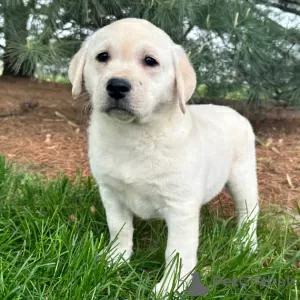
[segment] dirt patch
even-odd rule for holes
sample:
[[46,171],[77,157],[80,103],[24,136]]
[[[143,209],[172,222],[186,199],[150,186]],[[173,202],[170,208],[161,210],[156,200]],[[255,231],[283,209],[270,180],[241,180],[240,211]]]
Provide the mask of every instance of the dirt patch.
[[[90,174],[87,157],[87,140],[86,129],[89,116],[85,110],[86,104],[86,99],[73,100],[71,96],[71,87],[67,85],[33,81],[34,80],[6,78],[2,77],[0,81],[0,152],[11,160],[23,165],[30,164],[29,171],[41,173],[48,177],[52,178],[62,171],[69,176],[73,176],[79,169],[85,176]],[[259,141],[257,145],[257,165],[261,205],[277,204],[284,207],[300,207],[300,122],[294,113],[290,113],[286,108],[279,112],[270,114],[268,118],[262,118],[257,115],[252,115],[251,118]],[[221,208],[222,214],[231,214],[233,209],[232,201],[224,190],[213,202],[211,206],[213,210]]]
[[63,171],[69,176],[75,175],[76,170],[81,170],[85,176],[89,173],[86,151],[86,135],[87,115],[84,111],[85,100],[81,99],[74,101],[71,96],[71,87],[67,85],[56,84],[44,82],[43,83],[25,79],[2,78],[0,81],[0,117],[0,148],[0,152],[12,160],[24,165],[31,164],[29,170],[41,173],[51,178],[55,177],[57,173]]

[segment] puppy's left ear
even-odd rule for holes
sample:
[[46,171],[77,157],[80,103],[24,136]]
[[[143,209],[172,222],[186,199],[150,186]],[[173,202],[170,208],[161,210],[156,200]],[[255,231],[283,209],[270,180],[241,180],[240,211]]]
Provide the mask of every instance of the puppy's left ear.
[[70,64],[68,72],[68,76],[72,84],[72,94],[73,98],[77,98],[81,94],[83,81],[83,71],[86,59],[86,48],[82,47],[73,57],[70,63]]
[[176,91],[177,97],[181,111],[185,113],[186,109],[185,108],[186,102],[190,99],[193,94],[196,87],[196,75],[195,71],[188,58],[183,48],[179,45],[175,45],[172,50],[172,54],[173,62],[175,70],[175,77]]

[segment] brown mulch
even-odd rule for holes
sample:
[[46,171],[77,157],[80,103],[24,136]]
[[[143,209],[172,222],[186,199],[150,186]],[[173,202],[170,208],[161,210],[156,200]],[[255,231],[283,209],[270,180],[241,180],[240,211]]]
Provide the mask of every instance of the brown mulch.
[[67,85],[49,83],[45,82],[41,83],[25,79],[2,78],[0,81],[0,152],[10,159],[23,165],[31,164],[30,170],[41,173],[50,178],[54,178],[58,172],[63,171],[66,175],[71,176],[78,170],[82,171],[83,175],[89,175],[89,169],[86,154],[86,131],[87,117],[83,110],[84,101],[79,101],[75,102],[71,97],[71,88]]
[[[74,101],[71,96],[71,87],[66,85],[35,81],[24,79],[2,78],[0,80],[0,154],[4,155],[9,159],[22,165],[31,165],[27,170],[31,172],[38,172],[50,178],[54,178],[61,170],[68,176],[73,176],[79,169],[85,176],[90,174],[87,157],[87,146],[86,127],[88,120],[87,113],[83,110],[86,102],[82,99]],[[257,137],[261,143],[257,142],[257,166],[261,205],[266,206],[273,204],[291,208],[300,207],[300,121],[296,119],[282,118],[285,111],[268,119],[255,117],[253,123]],[[223,191],[214,201],[212,207],[220,207],[226,212],[232,211],[232,203],[227,193]]]

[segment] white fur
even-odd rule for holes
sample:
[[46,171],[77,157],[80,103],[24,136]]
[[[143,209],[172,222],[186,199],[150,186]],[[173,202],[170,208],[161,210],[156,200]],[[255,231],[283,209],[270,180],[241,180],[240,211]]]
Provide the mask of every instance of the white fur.
[[[85,87],[91,96],[94,109],[91,116],[89,131],[89,154],[91,170],[100,188],[101,198],[106,211],[111,241],[116,238],[117,253],[124,254],[124,259],[129,259],[132,253],[133,215],[146,219],[153,218],[161,218],[166,221],[168,228],[168,238],[165,258],[167,266],[176,252],[182,260],[181,278],[192,271],[197,262],[199,215],[201,206],[217,195],[226,183],[235,202],[238,214],[239,226],[250,216],[253,221],[245,240],[252,242],[252,248],[256,250],[256,223],[258,211],[258,202],[254,135],[250,124],[246,119],[230,108],[212,105],[196,105],[186,106],[179,101],[185,102],[189,99],[176,99],[182,95],[190,95],[194,89],[193,74],[185,62],[186,70],[176,69],[172,60],[173,43],[167,35],[146,21],[131,19],[116,22],[102,29],[93,35],[86,46],[82,59],[86,60],[83,72]],[[108,100],[104,86],[108,79],[116,74],[128,78],[134,86],[130,101],[138,116],[123,123],[117,115],[108,115],[102,112],[101,108]],[[136,58],[139,54],[135,44],[142,48],[141,39],[145,40],[144,47],[153,47],[160,60],[160,66],[155,70],[145,69]],[[106,40],[113,54],[110,64],[98,66],[93,58]],[[161,288],[165,294],[171,289],[168,283],[175,275],[174,269],[164,286],[163,283],[167,275],[167,269],[164,276],[154,289],[157,294]],[[175,82],[184,70],[190,76],[189,83],[180,82],[181,88],[190,89],[177,94]],[[123,56],[125,44],[136,56]],[[73,62],[73,77],[80,64]],[[156,111],[155,107],[158,103],[164,103]],[[78,78],[77,83],[75,90],[78,95]],[[178,104],[184,105],[184,109],[180,109]],[[188,276],[187,283],[192,278]],[[132,31],[128,34],[130,27]]]

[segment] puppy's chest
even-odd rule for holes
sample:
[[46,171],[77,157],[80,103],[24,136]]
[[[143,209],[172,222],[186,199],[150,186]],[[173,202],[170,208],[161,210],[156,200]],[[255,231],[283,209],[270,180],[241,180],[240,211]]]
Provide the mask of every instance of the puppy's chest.
[[163,217],[162,209],[164,208],[164,203],[165,195],[159,192],[159,188],[152,183],[140,182],[142,183],[126,183],[125,181],[109,176],[103,175],[101,180],[100,187],[100,194],[102,184],[108,187],[112,190],[115,196],[128,208],[136,215],[144,219],[155,218],[159,218]]
[[118,196],[124,204],[132,210],[137,215],[143,218],[161,217],[161,213],[163,209],[166,199],[174,197],[173,194],[178,194],[181,181],[181,175],[178,171],[180,168],[179,164],[167,150],[157,149],[150,144],[146,146],[138,145],[134,147],[114,148],[103,145],[99,147],[97,153],[90,152],[90,160],[93,173],[100,187],[101,193],[101,185],[109,186]]

